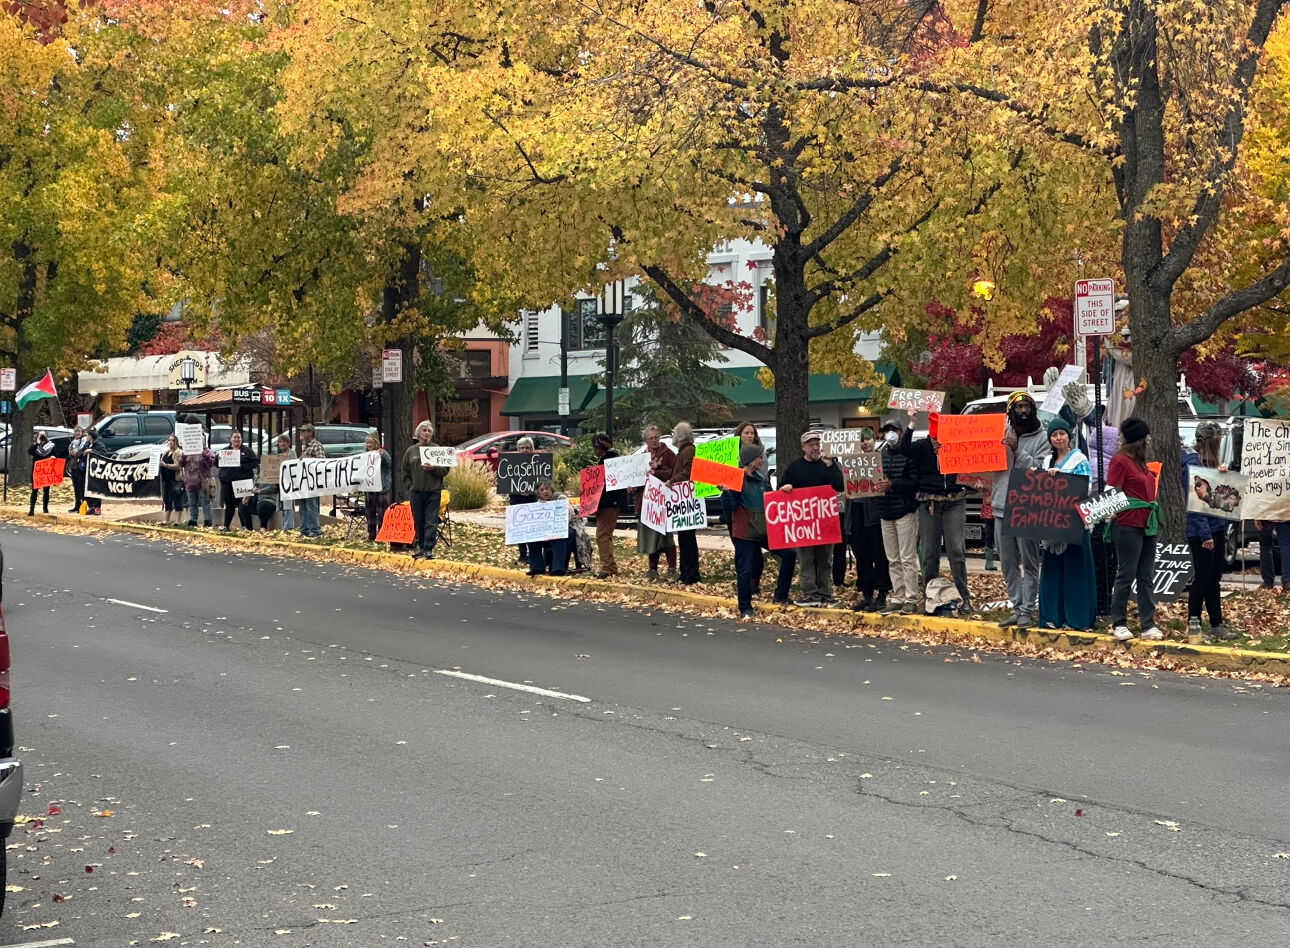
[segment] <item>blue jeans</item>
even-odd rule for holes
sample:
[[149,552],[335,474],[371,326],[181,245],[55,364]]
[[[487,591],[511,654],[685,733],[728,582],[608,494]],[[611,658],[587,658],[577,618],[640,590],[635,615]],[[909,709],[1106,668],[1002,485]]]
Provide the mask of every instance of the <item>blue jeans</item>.
[[759,587],[764,569],[764,558],[761,543],[732,537],[736,575],[736,584],[738,608],[741,613],[752,610],[752,592],[754,585]]
[[198,522],[199,505],[204,512],[204,522],[209,524],[212,519],[212,508],[211,501],[206,495],[201,485],[194,489],[187,489],[187,497],[189,512],[189,522],[194,523]]
[[290,501],[283,501],[281,508],[281,529],[286,530],[294,529],[295,525],[294,507],[294,503]]
[[530,573],[535,575],[547,571],[552,575],[566,575],[568,571],[568,563],[570,556],[572,540],[566,539],[547,541],[529,545]]
[[1290,578],[1287,573],[1290,568],[1290,522],[1260,521],[1263,527],[1259,530],[1260,564],[1263,585],[1269,587],[1276,585],[1275,553],[1273,548],[1274,536],[1279,545],[1280,553],[1282,582],[1283,588],[1290,588]]
[[300,531],[302,535],[316,537],[321,535],[320,520],[320,511],[321,497],[316,497],[302,499],[298,501],[298,510],[300,517]]

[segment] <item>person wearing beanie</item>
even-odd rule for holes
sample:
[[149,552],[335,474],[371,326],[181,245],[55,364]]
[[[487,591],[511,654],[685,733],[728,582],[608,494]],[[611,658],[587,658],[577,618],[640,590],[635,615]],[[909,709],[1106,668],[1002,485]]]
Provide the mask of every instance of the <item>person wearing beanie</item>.
[[[1096,618],[1097,589],[1092,547],[1090,536],[1086,529],[1079,544],[1043,542],[1038,602],[1040,624],[1046,628],[1092,629]],[[1086,492],[1091,470],[1088,459],[1074,444],[1072,427],[1067,421],[1059,417],[1048,424],[1047,435],[1052,450],[1047,462],[1048,473],[1072,475],[1085,478]]]
[[1034,625],[1037,611],[1041,546],[1038,540],[1005,534],[1002,525],[1006,522],[1008,487],[1012,471],[1043,468],[1050,452],[1047,432],[1040,423],[1036,401],[1027,391],[1012,393],[1007,402],[1007,424],[1003,441],[1006,450],[1007,466],[1003,471],[995,473],[991,493],[991,504],[995,520],[994,534],[1009,599],[1013,606],[1013,614],[998,623],[1000,627],[1028,628]]
[[[617,576],[619,571],[613,548],[613,532],[617,527],[620,513],[629,503],[624,489],[603,492],[596,514],[596,531],[595,535],[599,567],[594,576],[601,579]],[[598,465],[603,467],[606,459],[621,456],[613,447],[612,437],[604,433],[597,433],[592,440],[592,446]]]
[[765,512],[765,494],[769,486],[764,474],[765,454],[763,446],[749,443],[741,446],[739,453],[740,466],[744,472],[743,486],[739,492],[727,490],[723,495],[723,505],[729,515],[736,573],[736,586],[738,610],[741,618],[754,618],[752,598],[758,593],[765,563],[763,549],[768,540]]
[[1185,533],[1194,569],[1193,580],[1189,587],[1188,604],[1188,626],[1189,640],[1199,641],[1202,632],[1201,621],[1202,607],[1208,612],[1212,638],[1223,641],[1234,637],[1223,622],[1220,584],[1225,563],[1227,521],[1220,517],[1192,511],[1190,502],[1196,481],[1204,482],[1203,478],[1192,475],[1192,468],[1203,467],[1226,472],[1227,467],[1221,464],[1222,429],[1216,422],[1207,421],[1197,425],[1194,451],[1182,450],[1182,490],[1187,511]]
[[1159,640],[1164,637],[1155,624],[1155,607],[1153,589],[1158,513],[1156,476],[1147,466],[1150,448],[1150,429],[1146,422],[1134,416],[1125,420],[1120,427],[1120,448],[1110,462],[1107,474],[1108,486],[1120,488],[1129,499],[1130,508],[1116,515],[1112,524],[1112,537],[1117,560],[1117,570],[1112,592],[1111,617],[1114,637],[1121,642],[1134,636],[1127,626],[1127,609],[1130,593],[1136,580],[1138,611],[1142,639]]

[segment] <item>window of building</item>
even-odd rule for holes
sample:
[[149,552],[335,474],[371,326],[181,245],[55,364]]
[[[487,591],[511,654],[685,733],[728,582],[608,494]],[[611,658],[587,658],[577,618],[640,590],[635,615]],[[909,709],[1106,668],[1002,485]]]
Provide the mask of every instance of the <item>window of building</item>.
[[771,310],[771,287],[769,283],[764,283],[758,288],[757,305],[757,312],[758,326],[766,335],[767,339],[773,339],[775,332],[775,318]]
[[489,377],[491,373],[491,354],[488,350],[480,351],[469,350],[455,354],[458,360],[458,377],[464,379],[481,379]]
[[606,339],[604,328],[596,318],[597,303],[595,299],[575,300],[575,309],[562,311],[568,326],[568,347],[572,350],[582,350],[604,348]]
[[526,316],[525,345],[525,350],[526,354],[537,354],[539,346],[539,314],[535,311],[527,311]]

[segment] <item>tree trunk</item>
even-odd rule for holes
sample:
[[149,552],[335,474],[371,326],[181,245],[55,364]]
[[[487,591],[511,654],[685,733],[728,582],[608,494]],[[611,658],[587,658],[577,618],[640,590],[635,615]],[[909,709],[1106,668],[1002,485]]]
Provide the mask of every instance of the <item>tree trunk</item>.
[[792,462],[801,457],[800,435],[810,426],[809,395],[809,343],[803,331],[806,321],[806,313],[793,313],[789,307],[781,305],[775,346],[776,360],[774,375],[777,469],[780,473]]
[[[416,390],[414,381],[415,365],[415,339],[405,336],[392,341],[391,346],[402,351],[402,382],[384,384],[383,397],[389,423],[386,433],[386,448],[398,466],[405,450],[413,441]],[[403,246],[404,254],[397,271],[384,289],[382,299],[382,315],[384,323],[393,324],[400,314],[416,306],[419,300],[421,255],[419,245],[407,243]],[[397,476],[393,486],[394,502],[405,500]]]

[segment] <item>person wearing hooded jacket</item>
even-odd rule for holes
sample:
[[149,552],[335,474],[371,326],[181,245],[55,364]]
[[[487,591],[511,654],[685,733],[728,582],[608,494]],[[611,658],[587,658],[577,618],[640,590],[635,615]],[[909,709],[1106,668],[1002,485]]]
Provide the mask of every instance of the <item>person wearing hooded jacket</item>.
[[908,459],[911,473],[916,485],[915,496],[918,506],[918,522],[923,586],[940,574],[940,554],[943,539],[950,565],[951,577],[960,597],[959,616],[971,614],[972,607],[967,578],[965,542],[966,509],[965,488],[958,484],[957,474],[942,474],[939,465],[939,442],[933,437],[915,440],[913,436],[917,410],[908,409],[908,423],[898,444],[898,453]]
[[[1079,630],[1092,629],[1096,616],[1096,581],[1092,548],[1089,532],[1085,529],[1080,543],[1041,543],[1043,548],[1038,597],[1039,620],[1045,628],[1067,627]],[[1052,450],[1045,465],[1050,473],[1089,477],[1091,469],[1087,457],[1075,446],[1071,424],[1059,416],[1048,424],[1047,435]]]
[[[1212,638],[1225,641],[1234,637],[1223,622],[1220,584],[1224,565],[1227,530],[1227,521],[1220,517],[1189,511],[1186,515],[1186,536],[1194,568],[1194,576],[1188,593],[1188,635],[1200,635],[1202,606],[1208,612]],[[1195,435],[1195,451],[1182,450],[1182,485],[1185,503],[1194,488],[1192,468],[1201,466],[1226,471],[1227,467],[1220,462],[1222,431],[1218,423],[1208,421],[1198,424]]]
[[898,452],[901,430],[900,425],[889,421],[880,429],[883,436],[882,458],[885,492],[877,499],[884,551],[887,557],[893,597],[886,608],[879,610],[887,614],[898,612],[909,614],[915,611],[919,601],[918,578],[918,503],[915,498],[917,488],[910,461]]
[[1042,553],[1040,541],[1005,534],[1003,527],[1007,519],[1007,498],[1010,476],[1013,470],[1044,468],[1051,451],[1048,435],[1039,421],[1037,404],[1029,392],[1014,392],[1007,401],[1007,426],[1003,440],[1007,456],[1007,469],[995,473],[991,499],[995,520],[995,537],[1009,598],[1013,605],[1014,613],[1000,622],[999,627],[1029,628],[1035,624],[1038,600],[1039,574]]
[[770,487],[762,470],[765,462],[765,448],[759,444],[749,443],[741,446],[739,454],[740,465],[745,472],[741,491],[724,491],[723,503],[729,515],[730,533],[734,550],[738,610],[741,618],[754,618],[752,599],[759,589],[765,563],[763,549],[767,541],[767,527],[765,513],[765,493]]

